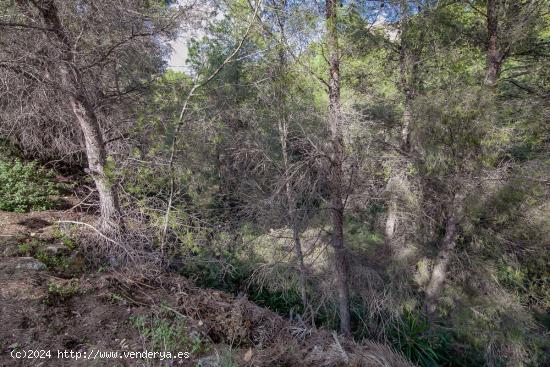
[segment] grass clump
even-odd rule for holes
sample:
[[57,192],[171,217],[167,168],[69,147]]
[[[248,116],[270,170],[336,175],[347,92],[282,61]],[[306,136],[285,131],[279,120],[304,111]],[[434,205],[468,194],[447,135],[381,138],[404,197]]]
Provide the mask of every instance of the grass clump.
[[180,316],[173,317],[172,315],[161,312],[159,313],[153,313],[149,315],[140,315],[130,317],[130,322],[137,330],[148,350],[163,352],[186,351],[193,355],[205,353],[208,349],[208,346],[200,336],[190,331],[187,326],[184,318]]
[[54,283],[53,282],[48,284],[48,293],[44,301],[45,305],[53,305],[61,303],[66,301],[76,295],[80,294],[80,289],[76,283],[70,282],[66,285]]
[[446,362],[447,346],[447,337],[441,333],[437,333],[430,329],[429,321],[419,313],[411,312],[405,312],[403,316],[390,327],[389,338],[394,347],[398,350],[409,360],[420,366],[427,367],[434,366],[438,366]]

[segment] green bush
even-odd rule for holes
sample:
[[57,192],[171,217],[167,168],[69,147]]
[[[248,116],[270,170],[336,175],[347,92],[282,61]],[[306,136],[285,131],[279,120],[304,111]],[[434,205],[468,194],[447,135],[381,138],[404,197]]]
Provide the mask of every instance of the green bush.
[[22,212],[46,210],[52,208],[55,203],[50,197],[59,194],[58,187],[52,180],[54,174],[38,166],[35,162],[25,163],[17,159],[10,161],[0,160],[0,210],[5,211]]
[[445,360],[444,356],[446,348],[446,339],[444,335],[431,332],[429,328],[430,324],[426,318],[419,314],[411,312],[405,312],[400,321],[394,325],[392,325],[392,329],[389,334],[392,344],[409,360],[420,366],[425,367],[439,366]]
[[183,350],[187,351],[196,356],[204,353],[208,351],[210,347],[199,335],[188,328],[184,318],[179,316],[175,317],[165,311],[170,309],[165,305],[161,305],[161,311],[152,313],[148,315],[140,315],[130,316],[130,322],[137,330],[146,348],[155,351],[170,351],[170,352]]
[[77,283],[71,281],[71,282],[65,285],[61,285],[56,283],[48,282],[48,293],[44,300],[45,304],[50,306],[62,303],[79,294],[81,291]]

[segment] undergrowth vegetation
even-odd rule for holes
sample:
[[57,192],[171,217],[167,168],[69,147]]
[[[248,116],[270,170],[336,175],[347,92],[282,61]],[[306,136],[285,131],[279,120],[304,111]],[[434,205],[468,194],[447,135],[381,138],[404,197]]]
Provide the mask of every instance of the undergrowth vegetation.
[[17,255],[29,257],[33,257],[41,262],[50,270],[56,274],[65,277],[71,277],[80,275],[85,269],[85,260],[83,256],[77,248],[77,240],[74,236],[74,232],[65,232],[58,230],[53,232],[52,237],[46,240],[33,237],[24,237],[20,239],[17,248]]
[[60,195],[60,185],[54,181],[54,174],[50,171],[44,168],[35,162],[25,162],[20,159],[16,158],[9,160],[5,160],[0,155],[0,210],[17,212],[40,211],[50,209],[54,207],[56,203],[55,196]]
[[79,287],[77,282],[71,281],[65,284],[60,284],[53,282],[49,283],[47,290],[47,295],[44,300],[44,303],[49,306],[61,304],[67,301],[71,298],[80,294],[81,291]]
[[180,351],[185,351],[194,356],[202,355],[209,350],[209,344],[197,333],[191,331],[188,327],[184,318],[169,311],[163,310],[146,315],[131,316],[129,322],[138,332],[146,351],[165,352],[176,353]]
[[[175,271],[200,285],[231,293],[239,300],[246,299],[292,320],[294,331],[302,337],[317,327],[337,332],[348,342],[387,344],[420,367],[450,366],[530,367],[550,365],[550,17],[547,0],[482,0],[286,1],[282,0],[132,1],[103,0],[99,2],[18,0],[0,3],[0,210],[22,212],[51,209],[63,188],[54,181],[54,173],[35,162],[48,162],[48,167],[70,167],[72,177],[80,177],[72,215],[98,217],[95,223],[79,222],[80,233],[93,233],[75,246],[71,239],[59,238],[65,249],[60,252],[30,235],[19,245],[20,254],[37,258],[59,276],[78,274],[85,251],[90,263],[104,268],[134,266],[157,275]],[[145,346],[160,350],[179,347],[202,351],[203,341],[190,336],[187,320],[163,311],[131,319]],[[198,31],[185,42],[185,60],[168,60],[168,50],[183,28]],[[51,288],[52,299],[71,299],[72,290]],[[334,334],[334,354],[348,358],[338,335]],[[252,333],[243,322],[235,325],[243,341]],[[123,297],[112,293],[107,300],[123,304]]]

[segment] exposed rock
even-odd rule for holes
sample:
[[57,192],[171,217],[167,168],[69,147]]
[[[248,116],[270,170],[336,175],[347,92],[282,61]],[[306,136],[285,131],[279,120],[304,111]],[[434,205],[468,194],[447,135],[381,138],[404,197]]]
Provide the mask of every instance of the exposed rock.
[[60,243],[56,243],[58,244],[53,244],[49,245],[44,249],[45,253],[49,256],[66,255],[69,253],[69,250],[64,244]]
[[1,252],[3,257],[14,257],[19,255],[19,245],[17,244],[6,244]]
[[69,258],[68,263],[68,268],[67,270],[71,273],[81,273],[85,268],[85,259],[83,255],[78,251],[74,251]]
[[17,264],[15,268],[18,269],[39,270],[45,269],[46,265],[38,260],[34,258],[30,257],[21,257],[20,259],[19,257]]
[[20,241],[21,237],[20,235],[0,235],[0,246],[3,246],[12,244],[16,244]]

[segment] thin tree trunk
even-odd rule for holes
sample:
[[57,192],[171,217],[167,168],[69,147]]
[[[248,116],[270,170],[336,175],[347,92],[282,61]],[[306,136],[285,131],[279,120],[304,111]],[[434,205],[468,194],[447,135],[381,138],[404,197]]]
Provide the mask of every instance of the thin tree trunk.
[[488,34],[487,45],[487,54],[486,56],[487,60],[485,82],[487,85],[492,86],[497,83],[500,73],[502,61],[502,58],[498,43],[498,0],[488,0],[486,9],[487,15],[487,30]]
[[329,65],[329,126],[331,133],[331,139],[330,170],[329,174],[331,203],[332,231],[332,239],[331,243],[334,251],[334,259],[338,292],[340,325],[340,330],[343,335],[351,335],[351,326],[349,292],[349,272],[344,242],[343,224],[344,218],[343,185],[343,144],[342,117],[340,99],[340,78],[337,21],[337,14],[338,0],[326,0],[326,11],[327,45]]
[[308,306],[307,285],[306,270],[305,266],[300,237],[300,232],[298,231],[296,226],[293,226],[293,237],[295,244],[294,248],[295,250],[295,255],[298,262],[299,267],[300,283],[301,299],[305,310]]
[[[399,195],[396,191],[400,177],[404,175],[406,169],[405,162],[400,160],[395,168],[393,166],[392,178],[391,176],[385,190],[389,192],[388,207],[385,228],[385,245],[389,253],[393,256],[399,255],[401,249],[395,241],[395,233],[399,223],[398,208]],[[412,120],[412,97],[406,93],[404,105],[402,133],[400,148],[403,152],[410,152],[410,128]]]
[[89,171],[93,179],[99,195],[101,217],[100,222],[100,229],[104,232],[115,234],[122,228],[122,221],[119,202],[117,193],[106,174],[107,157],[104,140],[96,114],[86,96],[84,87],[81,83],[83,79],[74,64],[74,45],[59,18],[57,9],[53,1],[45,1],[35,6],[40,12],[43,22],[53,31],[43,35],[47,37],[53,35],[62,46],[60,50],[62,56],[58,66],[61,78],[61,84],[67,95],[69,104],[84,138]]
[[[407,1],[401,1],[402,16],[400,28],[401,38],[401,43],[399,51],[400,69],[400,88],[404,98],[401,135],[400,140],[400,149],[404,152],[410,152],[411,148],[410,137],[410,132],[412,124],[412,108],[415,94],[416,72],[416,61],[414,55],[406,38],[409,18],[409,9]],[[406,169],[405,163],[400,159],[397,164],[392,170],[392,175],[388,181],[386,189],[389,193],[388,208],[385,229],[385,246],[388,252],[394,257],[402,250],[398,246],[394,238],[398,222],[398,194],[396,191],[397,182],[400,176],[404,176],[404,172]]]
[[[410,133],[412,122],[412,111],[413,107],[414,94],[412,82],[407,81],[407,85],[404,92],[405,97],[404,102],[403,116],[402,119],[403,123],[401,135],[401,149],[405,152],[409,152],[411,149],[410,144]],[[414,62],[411,57],[407,57],[405,63]],[[413,73],[415,68],[413,65],[411,68]],[[414,76],[410,76],[410,78],[414,79]],[[405,69],[409,69],[406,65]]]
[[305,309],[308,304],[307,289],[306,276],[306,272],[300,238],[299,220],[296,209],[296,205],[292,188],[288,180],[289,172],[288,149],[287,144],[288,130],[287,121],[283,118],[279,123],[279,129],[285,176],[285,188],[288,220],[293,232],[294,249],[299,268],[300,286],[301,298]]
[[[398,212],[397,199],[394,193],[390,193],[388,204],[387,214],[385,226],[385,235],[384,239],[386,248],[389,254],[394,255],[397,251],[394,241],[395,232],[398,216]],[[386,188],[387,192],[391,190],[391,184],[393,176],[388,182]]]
[[[176,180],[174,166],[174,161],[177,150],[178,137],[180,132],[184,125],[186,115],[190,101],[196,91],[205,86],[215,78],[228,63],[232,60],[242,47],[250,32],[253,22],[250,21],[245,33],[236,47],[212,73],[202,82],[195,82],[186,97],[182,106],[170,146],[170,153],[168,169],[170,179],[169,188],[169,193],[166,211],[165,210],[160,241],[160,249],[162,254],[164,254],[165,246],[167,240],[169,221],[175,190]],[[252,20],[256,17],[263,0],[259,0],[252,16]]]
[[[285,186],[289,221],[292,229],[293,234],[294,248],[296,259],[298,263],[299,270],[300,288],[301,298],[304,308],[307,308],[308,303],[307,290],[306,270],[304,260],[300,237],[299,220],[296,210],[296,206],[291,186],[287,179]],[[288,175],[289,168],[288,165],[288,159],[286,139],[286,133],[280,138],[286,141],[282,145],[286,177]]]
[[[439,251],[435,261],[429,282],[426,289],[425,301],[428,314],[431,318],[436,311],[437,301],[447,277],[447,268],[456,246],[456,239],[458,223],[462,217],[465,194],[461,190],[457,188],[449,212],[450,214],[445,227],[445,234],[441,242]],[[498,40],[498,4],[499,0],[488,0],[486,9],[487,13],[487,31],[488,31],[486,60],[485,85],[489,87],[495,86],[498,81],[504,56],[499,47]]]
[[[407,152],[410,151],[410,132],[412,121],[412,117],[413,101],[416,93],[417,75],[417,50],[415,50],[413,44],[409,38],[409,30],[410,12],[408,0],[401,0],[400,9],[401,7],[402,17],[400,23],[400,30],[401,36],[399,53],[400,67],[400,88],[404,98],[404,106],[402,120],[401,143],[401,149]],[[420,41],[422,41],[424,31],[422,30],[421,37]]]
[[[288,222],[293,231],[294,250],[299,269],[300,290],[302,303],[306,310],[308,303],[307,290],[306,271],[300,237],[300,224],[296,206],[295,197],[289,178],[290,174],[290,168],[288,148],[288,130],[289,126],[287,113],[286,98],[284,90],[284,86],[286,67],[286,61],[284,47],[282,44],[278,49],[279,63],[279,68],[278,73],[279,83],[276,90],[279,116],[278,125],[285,180],[285,188]],[[279,21],[278,23],[281,34],[284,37],[285,26],[284,15],[286,0],[281,0],[278,5],[281,16],[278,17]]]
[[447,276],[447,268],[456,246],[456,240],[458,224],[463,215],[463,205],[465,194],[461,192],[457,192],[454,196],[449,209],[449,215],[446,223],[445,234],[440,244],[439,249],[425,294],[425,302],[428,315],[432,316],[435,312],[437,304],[437,299],[440,294]]

